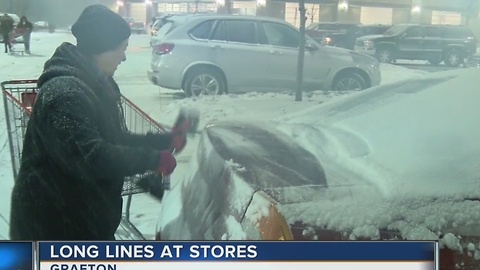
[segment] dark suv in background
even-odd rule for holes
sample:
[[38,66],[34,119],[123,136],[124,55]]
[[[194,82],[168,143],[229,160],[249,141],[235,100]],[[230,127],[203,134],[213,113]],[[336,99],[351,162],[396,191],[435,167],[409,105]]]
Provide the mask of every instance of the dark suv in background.
[[465,60],[476,52],[477,42],[473,34],[469,28],[465,26],[437,25],[400,24],[392,27],[382,35],[378,36],[365,36],[357,39],[355,46],[356,51],[374,55],[382,62],[389,63],[393,62],[398,59],[415,60],[427,60],[433,65],[438,65],[443,61],[447,66],[456,67],[463,63]]
[[324,34],[323,43],[331,46],[340,47],[352,50],[354,49],[355,43],[357,38],[369,35],[381,35],[391,27],[391,25],[363,25],[359,24],[348,28],[344,30],[328,33]]
[[359,24],[356,22],[314,22],[309,25],[306,29],[306,34],[317,42],[323,44],[325,36],[330,34],[350,31],[348,30],[353,29]]
[[134,19],[130,17],[123,17],[124,19],[129,25],[133,33],[142,34],[146,34],[147,32],[146,22],[137,21]]

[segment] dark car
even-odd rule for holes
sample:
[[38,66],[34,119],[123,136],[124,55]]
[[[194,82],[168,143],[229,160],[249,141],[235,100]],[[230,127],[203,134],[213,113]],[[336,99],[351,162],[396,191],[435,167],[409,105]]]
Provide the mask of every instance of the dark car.
[[456,67],[463,63],[465,59],[476,53],[477,42],[471,30],[465,26],[441,25],[398,24],[388,30],[382,35],[365,36],[357,39],[355,46],[355,50],[361,52],[374,55],[382,62],[389,63],[393,62],[398,59],[415,60],[427,60],[433,65],[438,65],[443,61],[447,66]]
[[52,23],[50,23],[46,21],[38,21],[34,23],[33,28],[34,31],[47,31],[50,33],[51,33],[55,32],[56,26]]
[[355,43],[357,38],[370,35],[381,35],[391,27],[391,25],[357,25],[344,30],[325,34],[323,39],[323,43],[332,46],[340,47],[352,50],[354,49]]
[[147,32],[146,23],[144,22],[136,21],[135,19],[128,17],[124,17],[124,19],[129,25],[133,33],[142,34],[146,34]]
[[314,22],[309,25],[306,29],[306,34],[317,42],[320,43],[324,42],[324,36],[334,33],[345,32],[350,31],[355,28],[359,24],[356,22]]

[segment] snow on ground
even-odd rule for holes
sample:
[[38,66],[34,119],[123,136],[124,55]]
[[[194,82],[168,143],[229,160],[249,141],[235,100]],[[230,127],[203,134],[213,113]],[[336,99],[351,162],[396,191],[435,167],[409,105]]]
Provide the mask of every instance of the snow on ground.
[[[262,120],[266,121],[300,111],[309,107],[335,99],[342,98],[345,94],[317,92],[304,94],[304,102],[294,102],[294,95],[287,93],[254,93],[216,97],[204,97],[196,99],[174,99],[175,91],[160,89],[152,85],[146,77],[146,71],[150,64],[151,51],[148,45],[148,35],[132,35],[127,54],[127,61],[121,64],[115,76],[123,94],[134,102],[156,120],[170,126],[174,121],[180,107],[194,107],[200,109],[202,119],[201,126],[211,121],[233,119],[248,120]],[[29,56],[0,54],[0,81],[16,79],[36,79],[41,73],[44,62],[52,55],[56,47],[65,41],[74,42],[74,38],[68,33],[32,33],[31,50],[33,54]],[[0,125],[0,178],[0,239],[6,239],[8,235],[7,221],[9,217],[10,197],[13,181],[3,107],[1,102]],[[144,194],[134,196],[131,211],[131,218],[134,223],[148,238],[152,238],[155,230],[155,225],[160,209],[160,202]],[[391,83],[416,77],[425,76],[425,72],[389,65],[381,65],[383,84]],[[192,138],[186,149],[178,157],[179,165],[176,171],[172,176],[172,182],[181,179],[188,170],[187,164],[195,147],[195,138]]]

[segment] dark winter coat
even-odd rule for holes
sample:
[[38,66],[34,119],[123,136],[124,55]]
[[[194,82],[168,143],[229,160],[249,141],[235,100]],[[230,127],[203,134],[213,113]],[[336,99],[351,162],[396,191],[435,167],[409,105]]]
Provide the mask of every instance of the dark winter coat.
[[32,32],[33,28],[33,27],[32,23],[26,20],[24,21],[21,20],[17,25],[16,29],[20,30],[21,34],[27,34]]
[[38,82],[40,89],[26,132],[23,148],[20,170],[13,189],[11,207],[10,236],[12,240],[112,240],[120,221],[122,209],[121,193],[124,177],[133,175],[157,168],[159,164],[159,150],[169,148],[171,137],[167,134],[132,135],[123,129],[124,123],[118,105],[120,93],[113,79],[102,79],[97,69],[72,44],[64,43],[55,52],[51,59],[47,61]]
[[13,19],[9,16],[6,17],[2,16],[0,18],[0,31],[2,35],[6,35],[10,33],[13,29],[14,27],[14,23]]

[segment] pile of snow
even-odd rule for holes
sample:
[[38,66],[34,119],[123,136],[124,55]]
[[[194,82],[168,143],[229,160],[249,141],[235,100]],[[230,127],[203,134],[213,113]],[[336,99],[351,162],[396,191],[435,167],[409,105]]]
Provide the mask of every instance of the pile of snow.
[[[459,249],[455,235],[466,233],[465,227],[480,226],[480,202],[467,198],[477,198],[480,193],[480,127],[478,123],[480,93],[478,89],[478,69],[450,71],[426,77],[422,80],[389,85],[389,88],[379,87],[297,113],[283,118],[280,128],[317,156],[326,171],[330,186],[327,191],[310,201],[283,205],[282,211],[291,223],[300,219],[306,224],[350,233],[352,240],[360,236],[375,239],[379,237],[379,231],[383,229],[398,231],[404,239],[417,240],[437,240],[446,232],[454,233],[443,238],[443,243],[453,249]],[[299,125],[315,128],[319,133],[312,133],[309,128],[298,129]]]

